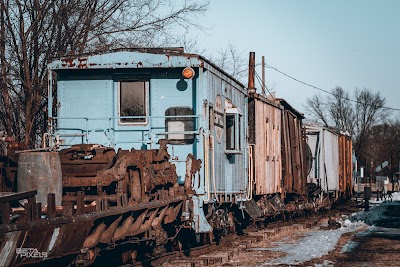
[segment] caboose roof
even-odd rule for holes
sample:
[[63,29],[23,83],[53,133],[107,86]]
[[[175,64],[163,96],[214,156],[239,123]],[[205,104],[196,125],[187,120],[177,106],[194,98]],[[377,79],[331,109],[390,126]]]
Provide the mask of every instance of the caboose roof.
[[310,122],[303,125],[305,126],[307,132],[320,132],[321,130],[325,130],[337,135],[344,135],[340,133],[339,130],[332,127],[328,127],[328,126],[317,123]]
[[209,69],[211,67],[219,71],[233,80],[243,87],[243,84],[220,68],[209,60],[200,55],[187,53],[183,53],[183,48],[132,48],[128,49],[120,49],[104,52],[99,52],[74,55],[66,55],[54,60],[48,64],[48,68],[55,71],[60,70],[89,69],[118,69],[141,68],[172,68],[197,67]]
[[297,116],[298,118],[305,119],[304,114],[295,109],[295,108],[288,103],[285,99],[281,98],[277,98],[277,101],[281,102],[280,103],[284,108],[289,110]]

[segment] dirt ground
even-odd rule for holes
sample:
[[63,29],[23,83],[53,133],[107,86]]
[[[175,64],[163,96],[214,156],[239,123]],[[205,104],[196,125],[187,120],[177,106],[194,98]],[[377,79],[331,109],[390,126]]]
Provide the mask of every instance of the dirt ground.
[[[265,230],[246,236],[239,237],[229,241],[229,245],[203,256],[211,259],[220,257],[223,258],[223,263],[208,261],[206,265],[200,264],[186,266],[229,266],[252,267],[280,266],[281,267],[291,266],[308,267],[385,267],[400,266],[400,207],[399,203],[387,204],[378,208],[385,209],[382,218],[379,217],[373,226],[364,225],[351,232],[346,232],[342,234],[334,249],[326,255],[304,262],[298,264],[282,265],[266,262],[275,262],[274,259],[285,257],[285,252],[271,251],[270,249],[281,244],[287,244],[299,242],[312,231],[321,230],[325,230],[324,227],[316,227],[310,228],[296,225],[284,228],[270,235],[268,231],[274,230]],[[174,263],[168,266],[180,267],[179,264]],[[262,239],[254,238],[261,235]],[[253,237],[253,241],[249,242]]]

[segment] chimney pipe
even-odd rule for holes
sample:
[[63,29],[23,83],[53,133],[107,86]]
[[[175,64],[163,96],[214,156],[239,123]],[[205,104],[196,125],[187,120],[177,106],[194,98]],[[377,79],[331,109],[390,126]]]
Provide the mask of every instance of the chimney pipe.
[[249,95],[253,94],[256,92],[255,83],[255,52],[250,52],[249,61],[249,65],[248,82],[248,86],[247,90]]

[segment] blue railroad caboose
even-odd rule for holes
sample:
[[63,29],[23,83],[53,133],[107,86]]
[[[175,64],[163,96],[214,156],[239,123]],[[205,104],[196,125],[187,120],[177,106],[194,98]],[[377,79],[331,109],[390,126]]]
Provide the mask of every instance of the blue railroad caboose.
[[[187,159],[189,153],[201,161],[201,172],[191,180],[194,216],[193,227],[197,232],[208,232],[211,228],[202,212],[204,203],[238,203],[252,197],[248,195],[246,126],[247,122],[247,92],[243,85],[211,62],[199,55],[183,53],[182,49],[134,49],[112,52],[64,57],[56,60],[49,64],[49,78],[57,81],[56,114],[53,114],[51,100],[49,106],[49,116],[52,123],[52,133],[61,148],[83,143],[90,144],[99,144],[115,148],[143,150],[157,148],[159,140],[168,139],[168,151],[174,164],[181,184],[185,182]],[[53,83],[49,82],[50,100]]]

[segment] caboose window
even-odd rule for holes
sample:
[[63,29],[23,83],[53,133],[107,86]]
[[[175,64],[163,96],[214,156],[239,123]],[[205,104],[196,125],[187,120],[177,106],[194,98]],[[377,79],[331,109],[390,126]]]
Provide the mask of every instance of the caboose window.
[[194,110],[189,107],[171,107],[166,110],[165,114],[167,117],[165,123],[166,128],[166,132],[170,132],[167,136],[168,140],[170,144],[192,144],[194,141],[194,134],[184,133],[186,132],[195,130],[195,123],[193,117],[176,117],[168,118],[168,116],[187,116],[194,115]]
[[235,150],[235,128],[236,130],[235,121],[235,115],[233,114],[226,114],[226,124],[225,122],[226,128],[226,150]]
[[[148,81],[120,81],[119,86],[120,91],[119,98],[119,111],[120,117],[136,117],[147,116],[148,112],[148,99],[147,101]],[[120,122],[124,124],[139,123],[146,123],[148,119],[144,118],[120,118]]]
[[237,108],[230,108],[225,110],[225,127],[226,125],[225,134],[225,153],[230,154],[240,153],[241,147],[241,143],[240,145],[241,139],[240,131],[241,129],[241,113],[239,109]]

